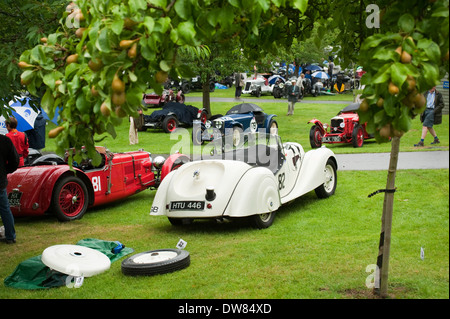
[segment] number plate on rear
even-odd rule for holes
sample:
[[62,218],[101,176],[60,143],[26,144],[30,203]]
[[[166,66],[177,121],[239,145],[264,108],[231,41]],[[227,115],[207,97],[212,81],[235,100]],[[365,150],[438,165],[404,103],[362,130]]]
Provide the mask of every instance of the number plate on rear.
[[204,210],[205,204],[205,202],[203,201],[174,201],[170,203],[170,210]]

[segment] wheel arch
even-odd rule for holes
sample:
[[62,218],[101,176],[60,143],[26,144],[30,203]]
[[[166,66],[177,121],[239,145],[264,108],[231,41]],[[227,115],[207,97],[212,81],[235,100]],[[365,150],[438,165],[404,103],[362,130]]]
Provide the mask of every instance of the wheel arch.
[[262,167],[254,167],[246,172],[239,181],[224,211],[224,216],[235,217],[243,217],[276,211],[281,206],[281,201],[278,189],[278,184],[273,174],[269,169]]

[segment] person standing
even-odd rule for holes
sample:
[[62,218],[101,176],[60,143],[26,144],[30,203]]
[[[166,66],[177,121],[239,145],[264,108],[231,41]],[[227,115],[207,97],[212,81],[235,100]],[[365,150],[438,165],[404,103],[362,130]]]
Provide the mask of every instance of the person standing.
[[240,99],[240,97],[242,93],[242,88],[244,85],[244,77],[242,73],[238,72],[236,73],[235,74],[235,87],[236,85],[235,94],[235,99]]
[[421,139],[418,143],[413,146],[420,147],[424,146],[424,140],[428,131],[434,137],[434,141],[430,144],[436,144],[440,143],[439,139],[433,127],[435,125],[442,124],[442,111],[444,107],[444,102],[442,94],[434,87],[425,93],[426,105],[425,111],[421,115],[420,117],[422,124],[423,122]]
[[304,93],[304,87],[303,83],[305,75],[303,73],[298,77],[297,81],[297,85],[299,88],[299,95],[300,99],[303,99]]
[[328,64],[328,70],[327,70],[329,78],[328,85],[331,91],[332,87],[332,83],[333,73],[334,65],[333,58],[332,60],[330,56],[330,60]]
[[12,117],[5,121],[6,127],[9,132],[5,135],[10,138],[15,147],[18,154],[19,154],[20,162],[19,166],[24,166],[24,159],[28,156],[29,150],[29,145],[27,137],[25,133],[20,132],[16,129],[18,123],[16,118]]
[[11,244],[16,242],[16,236],[14,224],[14,219],[10,207],[6,189],[8,182],[7,178],[7,174],[14,172],[18,168],[19,164],[19,157],[15,147],[10,139],[4,135],[0,134],[0,216],[2,220],[5,230],[5,235],[6,243]]
[[293,115],[294,113],[294,106],[297,101],[298,101],[299,93],[300,91],[299,86],[296,85],[296,81],[295,79],[291,81],[292,85],[288,87],[288,111],[287,115]]

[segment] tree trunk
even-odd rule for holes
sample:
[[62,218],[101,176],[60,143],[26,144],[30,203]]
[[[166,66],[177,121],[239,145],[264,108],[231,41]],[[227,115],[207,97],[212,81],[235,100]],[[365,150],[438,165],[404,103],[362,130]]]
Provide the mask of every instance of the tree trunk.
[[379,275],[374,278],[379,281],[375,285],[374,293],[379,295],[384,298],[388,296],[387,291],[390,249],[392,223],[393,209],[395,185],[395,179],[396,175],[399,151],[400,139],[399,137],[393,137],[391,143],[391,150],[389,167],[383,207],[382,222],[379,247],[379,253],[377,263]]
[[208,73],[206,77],[206,81],[203,83],[202,84],[202,92],[203,108],[205,108],[207,110],[208,114],[208,119],[211,115],[210,100],[210,74]]

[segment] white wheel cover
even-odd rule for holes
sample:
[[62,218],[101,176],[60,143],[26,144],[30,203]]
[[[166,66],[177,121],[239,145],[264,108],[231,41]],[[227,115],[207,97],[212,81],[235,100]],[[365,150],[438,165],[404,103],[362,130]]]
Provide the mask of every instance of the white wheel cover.
[[109,258],[104,254],[94,249],[78,245],[54,245],[56,246],[51,246],[45,249],[42,254],[41,259],[44,264],[50,268],[65,274],[77,277],[83,276],[84,277],[90,277],[103,272],[110,268],[111,262]]
[[176,257],[177,257],[178,253],[171,251],[157,251],[159,252],[154,252],[140,255],[133,259],[134,262],[140,264],[151,264],[165,261],[170,260]]

